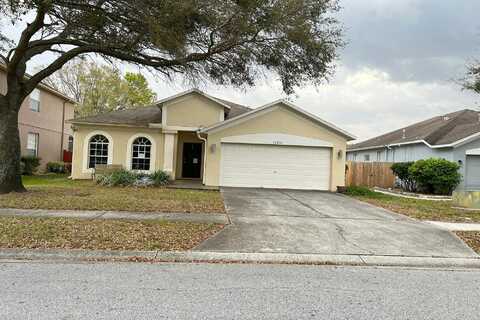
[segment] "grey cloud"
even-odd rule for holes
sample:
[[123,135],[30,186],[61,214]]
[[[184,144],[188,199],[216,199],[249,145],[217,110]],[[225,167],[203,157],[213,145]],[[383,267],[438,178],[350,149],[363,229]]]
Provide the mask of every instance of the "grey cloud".
[[378,68],[387,71],[394,81],[445,81],[461,76],[465,70],[465,61],[480,55],[480,23],[477,16],[480,11],[480,1],[476,0],[451,1],[447,0],[399,1],[392,0],[384,1],[375,0],[371,1],[342,0],[343,9],[339,16],[346,30],[346,39],[348,43],[341,56],[342,63],[353,69],[361,68],[366,66]]

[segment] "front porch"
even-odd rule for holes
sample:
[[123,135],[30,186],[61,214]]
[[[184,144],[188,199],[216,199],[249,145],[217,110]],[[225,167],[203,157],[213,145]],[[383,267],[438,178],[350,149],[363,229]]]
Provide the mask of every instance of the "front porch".
[[203,184],[201,180],[197,179],[177,179],[171,182],[168,186],[167,184],[167,188],[174,189],[180,189],[199,190],[207,190],[218,191],[220,187],[214,186],[207,186]]
[[198,138],[196,132],[188,131],[179,131],[173,134],[166,132],[165,151],[165,163],[171,163],[171,170],[168,170],[168,164],[165,168],[165,171],[169,171],[174,181],[172,188],[204,189],[202,186],[204,170],[204,154],[205,150],[204,141]]

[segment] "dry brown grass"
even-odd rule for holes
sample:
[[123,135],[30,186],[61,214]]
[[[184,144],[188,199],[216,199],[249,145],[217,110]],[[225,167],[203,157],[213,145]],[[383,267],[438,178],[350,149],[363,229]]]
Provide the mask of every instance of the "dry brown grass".
[[225,212],[223,201],[220,193],[216,191],[206,191],[157,188],[107,187],[99,186],[91,181],[72,181],[60,176],[49,176],[45,177],[28,177],[25,182],[28,193],[13,193],[0,196],[0,207],[7,208],[32,209],[73,210],[101,210],[147,212],[210,213],[221,213]]
[[480,255],[480,232],[473,232],[469,231],[467,232],[455,232],[460,238],[476,252]]
[[452,208],[452,201],[436,201],[417,199],[413,199],[391,196],[373,192],[369,195],[355,196],[353,197],[357,199],[410,217],[421,220],[443,221],[450,222],[461,222],[465,223],[472,222],[480,222],[480,210],[476,211],[472,211]]
[[146,221],[106,220],[87,220],[67,218],[32,218],[0,217],[0,248],[44,249],[49,248],[73,249],[110,250],[158,250],[165,251],[188,250],[194,247],[223,228],[221,224],[194,223],[184,222]]

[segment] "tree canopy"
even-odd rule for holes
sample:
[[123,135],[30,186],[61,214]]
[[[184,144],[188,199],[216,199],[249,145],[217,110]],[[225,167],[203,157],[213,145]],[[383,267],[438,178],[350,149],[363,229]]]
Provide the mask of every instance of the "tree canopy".
[[[180,72],[193,78],[206,78],[220,84],[236,85],[252,85],[261,73],[258,66],[277,74],[286,92],[291,93],[294,87],[309,81],[319,83],[329,75],[331,64],[336,56],[336,48],[341,45],[341,30],[332,15],[339,8],[335,0],[229,0],[221,1],[199,0],[76,0],[0,0],[1,13],[12,20],[14,24],[19,24],[20,19],[30,20],[18,43],[3,41],[1,46],[3,59],[12,69],[20,66],[37,56],[47,52],[59,55],[57,59],[33,76],[26,86],[27,91],[47,76],[59,69],[72,58],[85,53],[94,53],[156,69],[167,77]],[[4,41],[8,36],[2,34]]]
[[[340,8],[335,0],[154,0],[0,0],[0,18],[4,24],[7,20],[22,31],[19,39],[11,39],[3,29],[0,33],[0,59],[7,67],[7,91],[0,94],[0,193],[24,190],[20,176],[20,144],[18,130],[18,112],[22,102],[40,82],[60,69],[72,59],[88,54],[95,54],[114,61],[122,61],[149,68],[168,78],[178,74],[188,79],[204,79],[220,85],[251,86],[263,75],[276,76],[281,82],[285,93],[293,93],[296,87],[309,83],[320,84],[331,75],[338,48],[342,46],[341,29],[333,14]],[[29,77],[25,77],[28,64],[34,59],[46,57],[54,57],[46,66]]]
[[75,59],[66,64],[63,68],[55,73],[43,82],[75,99],[78,103],[75,107],[75,112],[76,116],[86,116],[116,110],[148,105],[153,103],[156,99],[156,95],[149,87],[147,80],[142,74],[129,72],[123,75],[119,69],[107,64],[101,64],[93,62],[87,62],[81,59]]
[[477,61],[477,62],[470,65],[468,67],[467,75],[463,82],[463,85],[465,89],[473,91],[480,94],[480,61]]

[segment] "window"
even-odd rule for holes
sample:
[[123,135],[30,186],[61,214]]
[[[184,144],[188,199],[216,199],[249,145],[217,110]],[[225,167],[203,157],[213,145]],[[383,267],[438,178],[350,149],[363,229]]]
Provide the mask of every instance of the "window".
[[354,153],[353,156],[353,160],[356,161],[357,159],[357,153]]
[[95,168],[99,164],[108,164],[108,154],[109,140],[105,136],[101,135],[95,135],[90,139],[89,146],[89,155],[88,168]]
[[370,154],[365,154],[364,157],[364,161],[368,161],[366,162],[370,161]]
[[150,170],[151,146],[150,140],[144,137],[140,137],[133,140],[132,151],[132,159],[131,170],[142,170],[146,171]]
[[68,139],[68,149],[66,149],[70,152],[73,152],[73,136],[69,136]]
[[38,156],[38,152],[39,134],[37,133],[28,133],[27,140],[27,151],[28,155],[33,156]]
[[34,89],[30,95],[30,110],[37,112],[40,112],[40,90],[36,89]]
[[377,160],[379,163],[382,159],[382,151],[377,151]]

